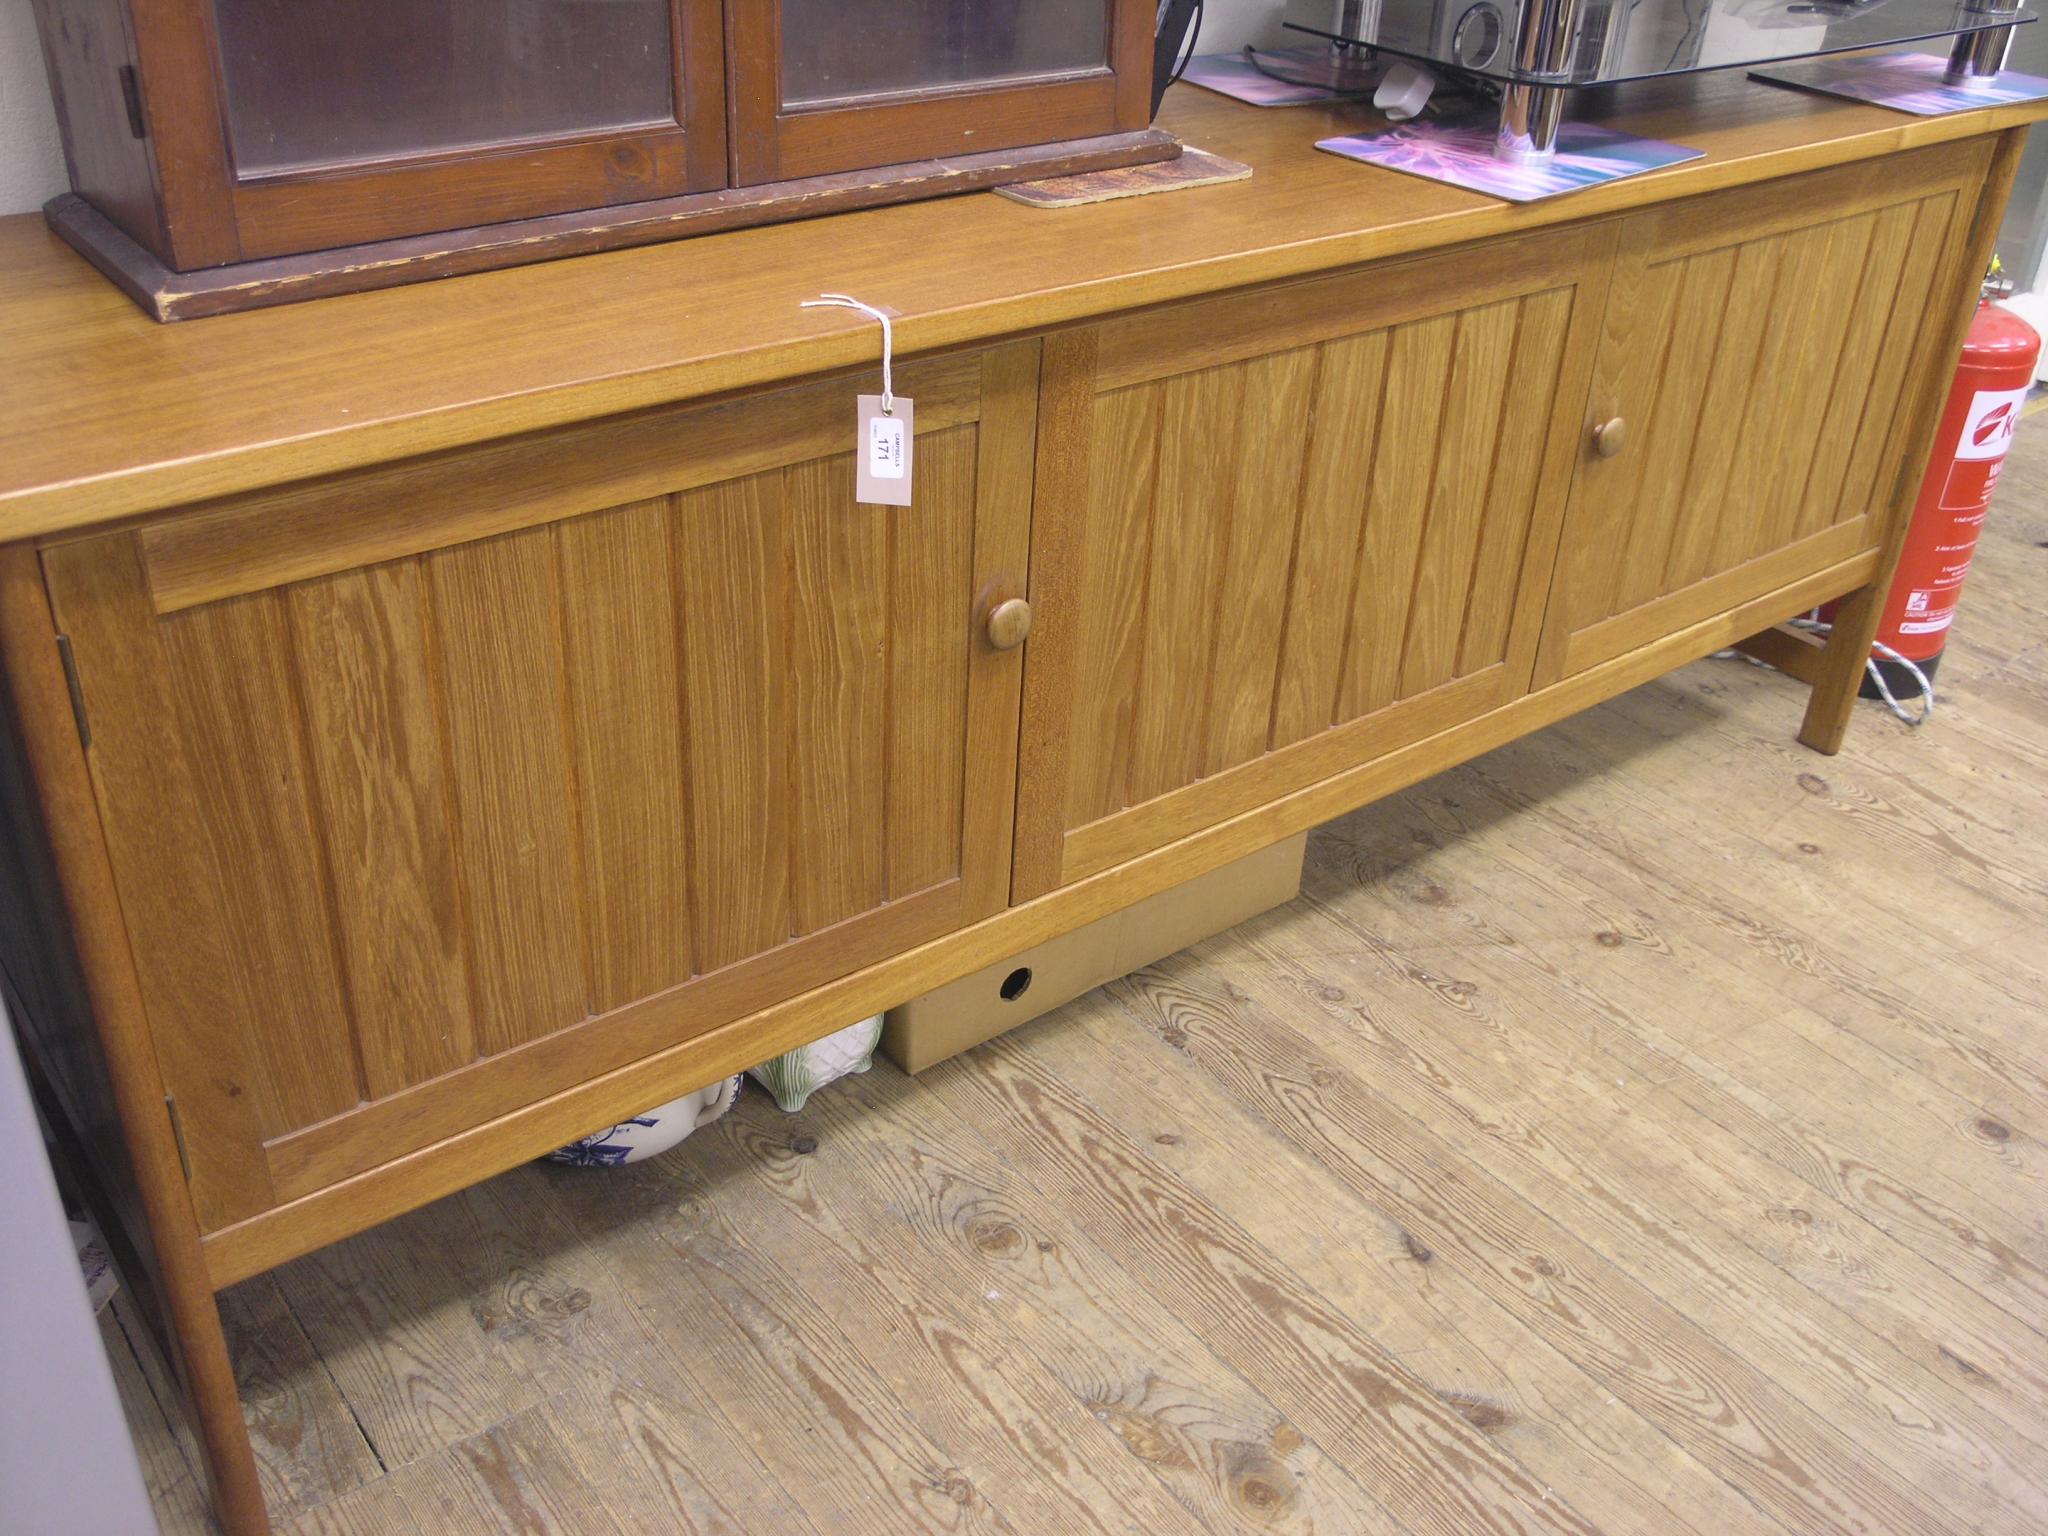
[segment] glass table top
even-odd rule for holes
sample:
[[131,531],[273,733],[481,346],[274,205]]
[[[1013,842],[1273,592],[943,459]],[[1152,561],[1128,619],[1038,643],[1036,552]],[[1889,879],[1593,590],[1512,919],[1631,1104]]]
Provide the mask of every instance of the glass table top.
[[1956,0],[1579,0],[1576,43],[1563,73],[1545,74],[1516,67],[1515,38],[1521,14],[1542,0],[1290,0],[1285,23],[1293,31],[1368,45],[1398,56],[1451,66],[1493,81],[1578,86],[1757,64],[1899,43],[1916,42],[2034,20],[2031,11],[1994,13],[1965,7]]

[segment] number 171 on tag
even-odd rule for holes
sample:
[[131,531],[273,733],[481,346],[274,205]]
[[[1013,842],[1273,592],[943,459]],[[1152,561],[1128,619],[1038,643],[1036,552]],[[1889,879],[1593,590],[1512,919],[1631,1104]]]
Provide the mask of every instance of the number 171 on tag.
[[866,505],[911,506],[914,441],[913,401],[900,395],[893,398],[891,411],[885,415],[879,395],[858,396],[857,501]]

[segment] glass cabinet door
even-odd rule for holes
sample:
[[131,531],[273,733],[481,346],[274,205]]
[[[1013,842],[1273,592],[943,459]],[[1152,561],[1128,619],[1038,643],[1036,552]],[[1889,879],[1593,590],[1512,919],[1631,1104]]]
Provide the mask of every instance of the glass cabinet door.
[[1152,6],[1145,0],[761,0],[731,9],[733,72],[729,88],[736,181],[752,184],[1143,128],[1148,115]]
[[850,0],[781,0],[781,101],[784,106],[806,107],[896,93],[996,84],[1101,70],[1108,65],[1107,11],[1101,0]]
[[245,258],[653,199],[724,184],[722,47],[717,0],[211,0],[237,222]]

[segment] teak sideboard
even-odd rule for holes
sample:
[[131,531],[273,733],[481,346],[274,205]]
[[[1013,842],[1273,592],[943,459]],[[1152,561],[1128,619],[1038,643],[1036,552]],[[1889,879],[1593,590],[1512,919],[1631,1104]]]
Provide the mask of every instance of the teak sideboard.
[[[1814,684],[1802,739],[1835,751],[2020,149],[2027,108],[1923,121],[1709,76],[1613,93],[1613,119],[1706,150],[1694,164],[1522,209],[1315,154],[1342,111],[1259,112],[1177,91],[1168,126],[1257,170],[1235,185],[1049,214],[979,195],[159,329],[30,219],[0,221],[0,328],[9,338],[0,442],[0,634],[12,712],[0,757],[7,988],[41,1075],[104,1187],[127,1264],[171,1346],[231,1532],[266,1528],[214,1291],[1176,884],[1746,636]],[[915,504],[892,511],[853,503],[853,394],[874,382],[875,327],[798,301],[845,290],[899,310],[897,391],[916,400]],[[1771,626],[1845,594],[1831,645],[1812,647]]]

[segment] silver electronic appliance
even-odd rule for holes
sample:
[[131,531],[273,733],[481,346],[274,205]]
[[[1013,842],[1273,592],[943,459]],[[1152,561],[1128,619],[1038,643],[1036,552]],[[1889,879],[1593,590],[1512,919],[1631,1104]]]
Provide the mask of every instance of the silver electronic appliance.
[[1566,93],[1574,87],[1762,63],[1951,36],[1950,79],[1958,81],[1993,76],[2002,68],[2014,24],[2033,20],[2017,0],[1290,0],[1285,25],[1347,47],[1358,45],[1477,78],[1498,87],[1502,101],[1494,153],[1507,160],[1543,160],[1553,155]]

